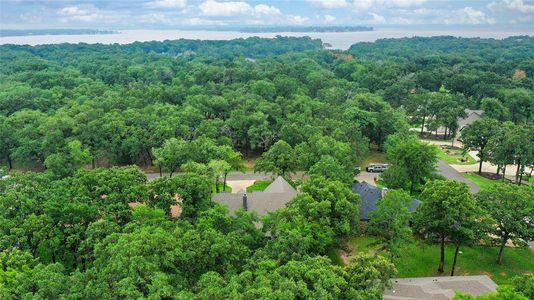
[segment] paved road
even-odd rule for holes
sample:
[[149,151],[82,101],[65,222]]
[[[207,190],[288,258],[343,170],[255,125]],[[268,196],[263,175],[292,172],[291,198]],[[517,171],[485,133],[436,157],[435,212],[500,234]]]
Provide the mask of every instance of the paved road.
[[438,171],[439,171],[441,175],[448,179],[453,179],[457,181],[465,183],[470,187],[470,192],[474,193],[478,192],[480,190],[479,186],[478,186],[466,178],[459,172],[445,162],[441,160],[439,160],[437,164]]
[[373,173],[362,170],[359,174],[355,176],[355,179],[359,181],[357,182],[366,182],[374,186],[376,186],[376,182],[375,180],[376,178],[377,180],[381,173]]
[[[269,180],[273,178],[272,173],[255,173],[252,171],[247,171],[245,172],[232,172],[227,175],[227,180]],[[160,173],[147,173],[146,175],[149,181],[155,180],[156,178],[160,177]],[[292,175],[292,178],[302,178],[306,177],[304,173],[300,171]],[[163,173],[163,176],[169,176],[169,173]]]

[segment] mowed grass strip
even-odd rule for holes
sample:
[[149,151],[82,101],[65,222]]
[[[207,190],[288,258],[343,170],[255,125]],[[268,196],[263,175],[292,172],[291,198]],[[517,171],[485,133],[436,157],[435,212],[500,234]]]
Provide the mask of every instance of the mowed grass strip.
[[[502,266],[496,263],[496,259],[498,252],[498,247],[492,247],[481,246],[469,247],[465,246],[460,248],[461,253],[458,258],[457,266],[455,272],[456,276],[467,275],[487,275],[493,279],[497,284],[507,284],[513,276],[527,273],[534,274],[534,251],[527,248],[506,248],[504,252],[504,258]],[[394,261],[398,271],[397,277],[401,278],[412,277],[445,276],[449,276],[454,254],[454,245],[446,245],[445,273],[441,274],[437,273],[439,258],[440,248],[438,244],[429,244],[419,241],[415,241],[414,243],[406,247],[402,252],[401,256]],[[354,255],[359,252],[365,252],[376,253],[376,247],[372,246],[374,239],[371,237],[359,237],[357,238],[352,238],[348,241]]]
[[[231,193],[232,189],[230,186],[226,185],[226,187],[223,183],[219,183],[218,185],[219,189],[219,192],[227,192]],[[217,193],[217,190],[215,184],[212,187],[212,191],[213,193]]]
[[481,190],[486,190],[490,188],[492,186],[496,184],[504,182],[501,180],[492,180],[474,173],[462,173],[462,175],[480,187]]
[[247,187],[246,191],[248,192],[259,191],[264,191],[272,182],[273,181],[265,180],[256,180],[251,186]]
[[[451,150],[445,150],[438,146],[437,148],[438,150],[437,154],[438,154],[439,159],[443,160],[449,164],[468,165],[472,165],[477,163],[477,161],[470,155],[466,153],[464,155],[462,150],[455,149]],[[448,153],[445,151],[449,151]],[[462,161],[462,159],[464,160],[466,161]]]

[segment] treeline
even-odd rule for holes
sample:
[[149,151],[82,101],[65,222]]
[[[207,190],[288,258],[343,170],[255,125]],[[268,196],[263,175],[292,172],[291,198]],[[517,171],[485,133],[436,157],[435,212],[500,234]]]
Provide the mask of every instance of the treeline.
[[470,106],[478,107],[482,98],[487,97],[494,97],[507,104],[505,91],[511,89],[520,89],[532,93],[534,86],[534,58],[532,52],[534,48],[534,38],[521,36],[507,38],[502,40],[488,39],[444,37],[389,39],[378,40],[374,43],[357,43],[347,51],[358,58],[380,62],[383,67],[384,76],[378,78],[368,87],[372,90],[383,90],[385,99],[391,102],[402,104],[407,94],[414,88],[418,91],[438,91],[442,86],[453,93],[460,93],[471,100]]
[[[57,165],[68,165],[74,145],[82,159],[72,165],[85,164],[88,156],[92,166],[107,166],[133,164],[149,166],[156,160],[154,151],[171,138],[192,141],[201,137],[212,140],[219,145],[229,145],[246,155],[262,153],[281,139],[292,147],[329,136],[353,149],[356,155],[344,168],[349,171],[362,157],[369,142],[381,148],[388,135],[408,129],[408,123],[434,130],[445,126],[447,137],[456,134],[458,117],[463,116],[465,108],[483,108],[487,115],[500,121],[510,120],[517,124],[531,123],[534,103],[532,99],[532,73],[528,66],[532,60],[532,39],[526,37],[501,40],[460,39],[447,37],[382,40],[375,44],[359,43],[349,50],[357,59],[339,52],[322,50],[320,41],[307,38],[279,38],[273,39],[252,38],[229,41],[175,41],[136,43],[128,45],[87,45],[1,46],[0,137],[0,158],[10,167],[37,169],[47,168],[46,160]],[[326,148],[315,160],[298,167],[307,170],[328,152]],[[490,53],[496,53],[507,58],[502,64]],[[396,47],[414,55],[397,54]],[[421,59],[430,55],[433,59]]]
[[[358,84],[337,75],[347,62],[326,51],[294,53],[254,60],[237,57],[231,60],[216,60],[207,53],[184,56],[140,52],[114,51],[124,46],[80,45],[43,46],[39,48],[4,46],[2,50],[2,74],[4,90],[0,93],[1,155],[8,164],[39,169],[46,166],[46,159],[51,155],[71,152],[67,145],[72,141],[80,141],[81,151],[87,150],[93,159],[93,166],[103,166],[131,164],[149,165],[155,160],[153,149],[160,147],[171,137],[190,141],[202,137],[214,140],[220,145],[229,145],[246,154],[264,151],[281,138],[294,146],[315,137],[329,136],[356,149],[359,159],[364,155],[369,140],[381,146],[388,134],[407,128],[403,112],[393,110],[390,105]],[[302,43],[300,47],[307,48],[311,40],[304,38],[293,41]],[[287,40],[279,37],[271,46]],[[243,47],[253,42],[246,40]],[[366,119],[356,117],[363,114]]]
[[[344,266],[335,265],[324,256],[345,237],[357,234],[359,199],[349,188],[354,168],[372,146],[385,151],[394,164],[385,175],[386,184],[417,193],[421,190],[425,203],[415,230],[423,236],[453,238],[460,246],[470,243],[472,235],[464,236],[471,223],[456,224],[450,217],[438,227],[428,227],[437,217],[427,211],[449,211],[458,219],[479,220],[467,210],[450,207],[435,194],[441,191],[457,200],[473,201],[465,186],[439,181],[434,171],[435,150],[409,135],[409,122],[446,127],[452,136],[458,129],[456,119],[467,109],[486,105],[487,119],[510,120],[506,128],[527,128],[532,121],[532,74],[526,67],[534,52],[521,52],[524,47],[531,49],[532,39],[503,41],[457,40],[461,43],[472,41],[480,52],[463,52],[453,39],[412,39],[431,48],[448,40],[454,53],[443,51],[435,54],[445,60],[458,54],[457,63],[429,65],[392,55],[380,57],[325,51],[318,40],[279,37],[275,39],[243,39],[231,41],[176,41],[110,45],[50,45],[34,47],[5,45],[0,47],[0,155],[8,168],[42,170],[47,172],[0,173],[0,299],[32,298],[111,299],[135,298],[200,299],[312,298],[380,299],[396,269],[389,260],[379,256],[357,256]],[[241,169],[241,155],[261,155],[255,169],[285,175],[298,170],[307,171],[311,178],[299,184],[301,193],[287,206],[262,218],[242,211],[230,216],[223,208],[210,202],[214,184],[231,170]],[[514,223],[488,227],[501,243],[510,237],[524,241],[532,233],[516,230],[517,222],[531,215],[531,187],[516,192],[513,185],[482,196],[478,204],[492,214],[491,219],[507,218],[494,209],[511,196],[521,200],[524,209],[512,210]],[[133,164],[144,166],[156,165],[173,175],[149,182],[138,167],[113,167]],[[500,72],[482,50],[515,57]],[[170,215],[172,205],[180,206],[180,216],[174,220]],[[504,140],[521,141],[528,135],[509,135]],[[409,227],[408,217],[392,224]],[[395,246],[394,237],[385,237],[385,243]],[[406,194],[398,194],[406,202],[413,198]],[[508,163],[511,156],[503,155],[502,163]],[[497,154],[492,151],[487,157],[493,159]],[[467,79],[464,72],[475,72]]]
[[[259,217],[242,209],[230,217],[225,208],[211,202],[212,184],[211,176],[193,173],[183,173],[173,177],[161,177],[150,183],[136,166],[106,169],[80,170],[73,176],[60,180],[52,178],[50,173],[19,173],[0,179],[0,298],[5,299],[35,298],[54,299],[122,299],[126,298],[205,299],[268,299],[321,298],[381,299],[383,291],[389,284],[389,278],[395,274],[395,266],[387,259],[380,256],[360,255],[352,258],[346,267],[335,265],[324,255],[341,237],[357,233],[359,199],[347,186],[339,182],[316,179],[303,184],[299,195],[288,206],[262,218],[263,227],[258,228]],[[169,216],[170,205],[179,204],[181,211],[178,220]]]

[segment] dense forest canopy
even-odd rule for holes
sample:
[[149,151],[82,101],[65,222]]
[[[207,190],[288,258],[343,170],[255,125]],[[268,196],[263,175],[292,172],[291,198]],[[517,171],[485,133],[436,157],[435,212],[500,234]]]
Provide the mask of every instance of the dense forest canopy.
[[[320,39],[278,37],[274,39],[247,38],[228,41],[185,40],[108,45],[68,44],[33,46],[0,45],[0,161],[5,167],[0,172],[0,299],[117,299],[132,298],[173,299],[304,299],[380,299],[396,267],[383,256],[358,255],[344,266],[334,265],[325,255],[346,236],[358,234],[359,197],[350,190],[354,168],[364,159],[370,148],[385,152],[400,163],[388,173],[389,182],[412,192],[420,192],[427,180],[439,178],[431,168],[436,160],[433,148],[419,143],[409,132],[410,126],[427,126],[431,131],[443,126],[450,136],[459,130],[457,120],[467,108],[484,110],[493,121],[506,122],[504,127],[524,135],[502,135],[517,144],[513,157],[493,151],[487,157],[504,164],[518,160],[520,166],[533,164],[531,147],[524,143],[531,132],[534,113],[534,37],[514,37],[501,40],[489,40],[446,37],[400,39],[354,44],[347,52],[325,50]],[[307,172],[311,179],[296,183],[301,192],[289,205],[262,218],[243,210],[229,216],[225,208],[211,202],[213,179],[243,168],[241,159],[260,156],[255,169],[285,176],[297,170]],[[141,169],[153,167],[172,174],[149,182]],[[411,148],[423,153],[419,168],[409,160]],[[170,206],[179,202],[182,214],[177,219],[169,217]],[[392,194],[395,199],[412,200],[408,194]]]

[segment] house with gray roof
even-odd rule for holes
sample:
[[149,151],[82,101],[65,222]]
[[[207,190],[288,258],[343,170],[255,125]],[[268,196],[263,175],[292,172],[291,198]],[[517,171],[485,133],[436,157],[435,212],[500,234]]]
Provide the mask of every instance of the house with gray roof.
[[296,196],[297,192],[283,177],[279,176],[263,191],[256,191],[248,193],[244,191],[240,191],[236,193],[217,193],[212,196],[212,201],[227,206],[231,214],[237,210],[242,208],[248,211],[254,211],[261,216],[286,206],[286,204]]
[[[360,221],[369,221],[369,213],[376,210],[377,204],[382,198],[387,191],[387,189],[378,188],[364,181],[365,182],[355,183],[352,186],[352,191],[360,195],[361,200],[360,207]],[[409,211],[412,212],[416,210],[418,206],[423,202],[419,201],[421,200],[413,199],[409,208]]]
[[479,276],[427,277],[392,279],[392,288],[385,291],[384,300],[426,300],[430,299],[445,300],[451,300],[457,292],[477,296],[495,291],[497,286],[489,277],[485,275]]
[[485,112],[482,110],[477,110],[465,109],[466,117],[464,118],[458,118],[458,131],[461,131],[465,126],[469,125],[478,120],[482,118],[482,114]]
[[[463,116],[457,118],[457,122],[458,126],[457,131],[461,132],[464,127],[482,118],[483,110],[478,110],[466,109],[464,111],[465,113],[465,117]],[[437,134],[441,135],[445,134],[445,127],[441,126],[437,129]],[[427,129],[425,125],[425,131],[429,133],[428,127]]]

